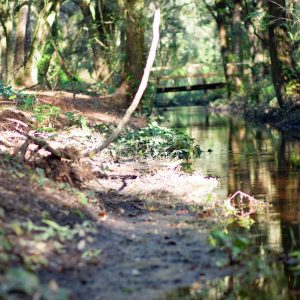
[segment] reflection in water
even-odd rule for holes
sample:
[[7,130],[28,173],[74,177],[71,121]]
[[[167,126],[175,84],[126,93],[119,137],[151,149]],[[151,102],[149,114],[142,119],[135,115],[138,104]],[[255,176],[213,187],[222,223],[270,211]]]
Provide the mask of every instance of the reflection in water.
[[[217,196],[223,199],[239,190],[252,195],[256,198],[271,203],[268,208],[255,216],[257,222],[251,231],[260,235],[256,238],[257,244],[268,248],[274,253],[287,253],[296,248],[300,248],[300,141],[293,141],[282,135],[277,131],[271,128],[257,128],[236,116],[228,116],[213,114],[208,114],[204,108],[196,107],[181,107],[171,109],[166,112],[165,116],[171,126],[178,128],[195,139],[202,150],[214,149],[212,153],[204,152],[198,160],[194,162],[193,169],[209,175],[220,177],[220,186],[216,192]],[[300,290],[299,280],[281,267],[276,266],[284,275],[285,282],[288,282],[289,299],[297,299],[296,295]],[[276,297],[268,299],[284,299]],[[284,290],[280,295],[284,295]]]

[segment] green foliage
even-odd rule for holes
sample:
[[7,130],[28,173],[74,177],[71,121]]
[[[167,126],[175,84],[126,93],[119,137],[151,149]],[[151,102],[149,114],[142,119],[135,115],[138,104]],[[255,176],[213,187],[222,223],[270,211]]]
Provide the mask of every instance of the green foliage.
[[34,107],[36,104],[36,98],[34,95],[30,95],[26,94],[21,90],[15,90],[9,85],[5,85],[0,79],[0,97],[2,96],[4,99],[15,100],[18,107],[23,110],[27,110],[32,111]]
[[36,98],[33,96],[27,95],[21,99],[18,103],[18,105],[22,110],[31,111],[33,110],[36,104]]
[[122,156],[128,156],[148,158],[170,157],[173,158],[187,159],[200,156],[201,151],[198,145],[194,145],[194,140],[191,138],[173,129],[159,126],[156,122],[152,122],[148,127],[135,131],[131,132],[124,136],[118,139],[114,150]]
[[0,79],[0,97],[3,97],[4,99],[8,99],[12,100],[16,98],[16,94],[12,87],[13,86],[8,85],[5,85]]
[[87,119],[86,117],[79,115],[73,112],[66,112],[65,115],[67,118],[70,124],[70,125],[74,125],[79,126],[84,129],[88,128]]
[[89,233],[95,233],[95,229],[92,227],[90,222],[86,221],[81,224],[76,224],[74,228],[72,228],[69,226],[62,226],[52,220],[45,219],[41,222],[45,225],[41,226],[37,225],[30,221],[25,224],[24,225],[28,233],[35,233],[35,240],[46,241],[53,238],[57,238],[61,241],[72,240],[76,237],[84,235],[84,236]]
[[229,255],[230,263],[232,263],[240,260],[243,253],[245,253],[245,250],[249,247],[250,243],[249,239],[236,233],[230,233],[230,234],[222,230],[213,230],[210,235],[209,237],[209,241],[211,245],[215,248],[217,248],[224,251]]
[[297,80],[293,80],[289,82],[286,89],[287,89],[286,91],[287,95],[291,96],[295,96],[300,94],[300,84]]
[[111,94],[115,92],[115,89],[112,85],[103,83],[101,82],[96,82],[90,87],[91,91],[93,91],[98,94],[103,95]]
[[20,268],[12,268],[8,269],[4,276],[0,277],[0,299],[8,299],[12,300],[16,299],[20,299],[24,297],[29,297],[33,299],[58,300],[65,300],[69,299],[70,295],[69,291],[65,289],[59,288],[56,282],[49,283],[50,286],[42,285],[38,277],[34,273],[30,272],[23,268],[19,267]]
[[257,30],[265,31],[268,29],[270,22],[270,18],[269,14],[262,9],[259,9],[248,14],[248,15],[245,20],[250,19],[252,23]]
[[39,124],[41,126],[37,129],[44,131],[54,131],[53,123],[61,113],[61,109],[58,107],[48,104],[43,104],[35,106],[33,110],[34,116]]
[[109,124],[104,124],[104,123],[102,124],[97,124],[93,126],[93,129],[98,132],[102,134],[106,134],[106,135],[111,133],[115,128],[113,125]]
[[27,295],[32,295],[34,292],[39,286],[39,281],[37,277],[33,274],[21,268],[13,268],[9,269],[5,277],[5,283],[2,289],[5,292],[16,291],[24,293]]

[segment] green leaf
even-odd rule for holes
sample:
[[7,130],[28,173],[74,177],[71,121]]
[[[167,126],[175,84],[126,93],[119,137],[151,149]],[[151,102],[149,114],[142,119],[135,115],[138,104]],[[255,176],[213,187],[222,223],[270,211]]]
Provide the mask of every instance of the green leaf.
[[10,269],[9,269],[6,275],[5,275],[3,288],[5,292],[19,292],[24,293],[28,295],[32,295],[39,287],[40,284],[37,276],[33,274],[22,268],[12,268]]

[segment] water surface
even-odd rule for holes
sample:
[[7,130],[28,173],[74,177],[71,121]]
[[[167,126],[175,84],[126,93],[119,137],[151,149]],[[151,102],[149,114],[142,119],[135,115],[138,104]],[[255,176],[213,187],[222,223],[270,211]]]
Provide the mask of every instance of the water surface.
[[[178,128],[195,139],[203,151],[213,149],[212,153],[204,152],[192,165],[193,170],[202,172],[204,174],[220,177],[220,187],[215,191],[218,197],[225,199],[236,191],[240,190],[270,204],[266,209],[254,216],[256,223],[249,231],[258,235],[256,243],[275,253],[287,253],[300,249],[300,141],[294,140],[270,127],[259,127],[244,120],[239,116],[221,115],[207,112],[204,107],[179,107],[168,109],[164,115],[168,123],[173,127]],[[282,264],[278,263],[274,268],[274,276],[266,286],[261,282],[261,288],[249,288],[245,299],[300,299],[300,284],[298,276],[291,272]],[[237,278],[233,276],[218,283],[226,290],[229,296],[228,288],[233,289],[233,281],[240,282],[242,278]],[[275,294],[270,294],[270,290],[276,290]],[[219,298],[217,296],[210,299]],[[260,290],[261,294],[257,294]]]

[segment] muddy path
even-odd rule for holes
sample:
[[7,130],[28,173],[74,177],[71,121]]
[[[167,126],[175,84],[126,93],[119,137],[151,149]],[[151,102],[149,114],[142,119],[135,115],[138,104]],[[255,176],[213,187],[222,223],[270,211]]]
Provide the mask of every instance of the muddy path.
[[199,226],[200,221],[187,205],[177,203],[164,205],[163,201],[154,203],[148,209],[146,201],[135,198],[128,198],[112,193],[105,196],[108,218],[98,226],[98,231],[95,237],[94,247],[101,250],[100,263],[96,266],[87,266],[83,268],[78,268],[59,274],[47,271],[40,274],[47,281],[54,277],[60,285],[71,290],[75,299],[172,299],[167,294],[180,287],[193,286],[201,287],[204,282],[222,275],[215,263],[217,253],[212,251],[207,241],[207,232],[204,226]]
[[[170,299],[179,299],[167,296],[179,288],[194,286],[200,290],[205,282],[225,274],[226,270],[220,270],[215,263],[220,254],[212,250],[207,239],[211,220],[206,219],[203,203],[206,193],[215,187],[215,179],[198,178],[202,199],[198,204],[183,201],[189,199],[187,194],[180,200],[175,190],[164,191],[153,189],[148,193],[140,194],[141,185],[135,183],[135,179],[128,180],[125,188],[120,191],[109,186],[120,186],[121,182],[115,182],[108,178],[90,182],[84,193],[94,195],[92,204],[86,205],[80,204],[72,192],[57,187],[53,182],[46,180],[42,185],[36,181],[29,180],[29,174],[18,165],[19,171],[26,176],[16,177],[2,170],[0,184],[1,211],[0,222],[9,242],[13,245],[10,264],[17,266],[24,265],[37,275],[41,283],[46,285],[55,282],[55,286],[69,291],[70,297],[62,299]],[[45,218],[60,228],[53,237],[50,230],[44,226]],[[147,187],[147,183],[152,177],[151,185],[155,183],[155,175],[149,176],[147,172],[138,179]],[[98,253],[89,260],[83,259],[83,254],[90,249]],[[28,222],[40,226],[29,233]],[[81,230],[72,237],[68,236],[59,237],[63,234],[70,235],[77,227]],[[34,299],[25,295],[6,299]],[[41,234],[47,233],[51,236],[41,239]],[[170,174],[169,179],[177,177]],[[181,172],[179,177],[185,177]],[[83,226],[88,221],[88,227]],[[14,289],[11,295],[15,295]]]

